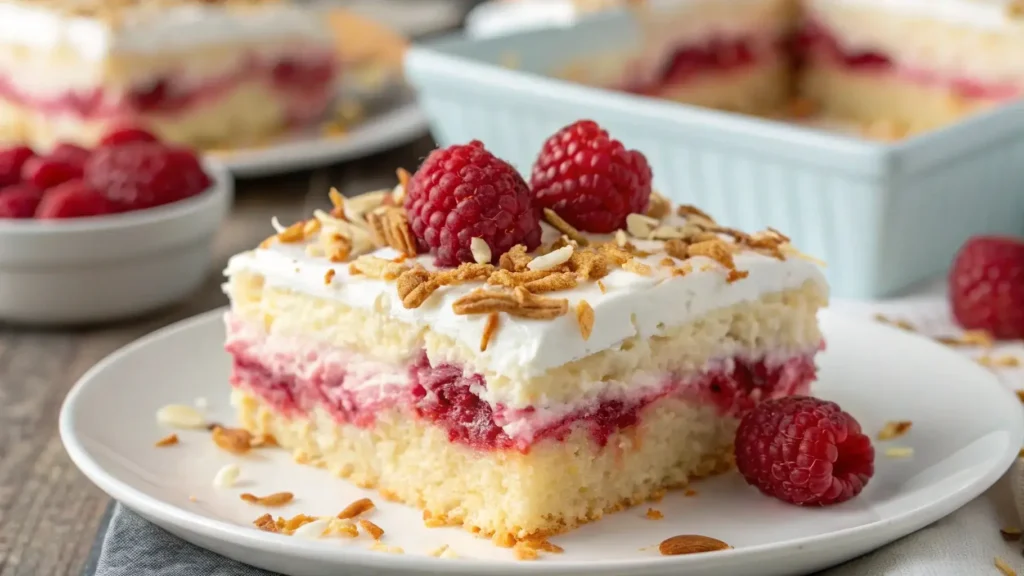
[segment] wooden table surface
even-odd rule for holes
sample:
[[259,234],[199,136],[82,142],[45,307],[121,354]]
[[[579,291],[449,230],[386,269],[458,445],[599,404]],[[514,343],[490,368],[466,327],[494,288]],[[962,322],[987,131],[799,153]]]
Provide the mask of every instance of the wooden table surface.
[[123,345],[164,325],[226,304],[226,297],[220,292],[221,273],[229,255],[252,247],[271,233],[270,218],[275,215],[286,223],[308,215],[314,207],[328,206],[327,191],[331,185],[348,195],[395,185],[396,166],[413,170],[434,145],[426,136],[410,145],[357,162],[314,171],[264,179],[237,182],[234,207],[216,239],[210,276],[201,289],[184,303],[134,321],[85,329],[45,330],[0,325],[0,576],[80,576],[109,499],[78,472],[66,454],[58,436],[57,419],[64,396],[77,379],[96,362]]

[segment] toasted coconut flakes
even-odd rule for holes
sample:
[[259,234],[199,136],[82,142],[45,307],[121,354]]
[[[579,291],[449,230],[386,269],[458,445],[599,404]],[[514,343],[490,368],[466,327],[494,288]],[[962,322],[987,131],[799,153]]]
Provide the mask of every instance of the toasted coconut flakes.
[[165,447],[175,445],[179,443],[179,439],[176,433],[172,433],[162,438],[155,443],[155,447]]
[[236,454],[246,454],[251,448],[252,434],[246,430],[238,428],[233,429],[218,426],[213,429],[212,434],[212,439],[217,446],[229,452]]
[[884,315],[880,314],[876,314],[874,317],[876,321],[890,325],[911,332],[917,332],[916,328],[909,322],[902,320],[897,320],[891,319]]
[[481,338],[480,349],[481,352],[486,351],[488,345],[490,341],[497,329],[499,324],[499,313],[496,311],[489,313],[485,324]]
[[571,246],[565,246],[547,254],[531,260],[525,267],[529,270],[536,271],[552,269],[568,261],[572,255],[574,248]]
[[359,519],[358,523],[361,528],[375,540],[379,540],[384,534],[384,530],[369,520],[363,519]]
[[912,426],[912,422],[908,421],[891,421],[886,423],[882,430],[878,433],[878,439],[881,441],[891,440],[902,436],[908,432]]
[[574,241],[580,246],[588,246],[588,241],[578,230],[563,219],[555,212],[548,208],[543,208],[543,214],[545,219],[548,223],[570,239]]
[[358,258],[349,265],[350,274],[357,275],[361,274],[371,278],[389,281],[398,279],[403,274],[409,270],[408,265],[395,263],[385,259],[370,255],[363,255]]
[[490,247],[484,239],[479,237],[471,238],[470,246],[471,252],[476,263],[491,263],[492,255]]
[[1020,359],[1015,356],[1005,354],[997,356],[984,355],[975,360],[982,365],[991,368],[1011,368],[1020,366]]
[[908,458],[913,456],[914,452],[913,448],[907,447],[892,447],[885,450],[885,455],[890,458]]
[[354,518],[372,509],[376,506],[370,498],[362,498],[351,503],[336,516],[339,519],[349,519]]
[[1022,538],[1022,533],[1021,529],[1014,527],[1006,527],[999,530],[1002,537],[1005,541],[1012,542],[1018,541]]
[[601,281],[597,279],[596,283],[598,287],[602,294],[605,294],[607,291],[605,284]]
[[517,244],[499,257],[499,266],[503,269],[514,272],[519,272],[527,270],[527,266],[532,259],[528,254],[525,246],[521,244]]
[[594,310],[586,300],[580,300],[575,307],[576,315],[581,335],[584,340],[588,340],[592,332],[595,319]]
[[538,551],[535,549],[528,546],[523,543],[516,543],[513,548],[513,553],[516,560],[527,561],[537,560],[538,556]]
[[305,523],[294,530],[293,536],[301,538],[316,539],[323,537],[330,524],[330,519],[316,519],[310,522]]
[[262,497],[258,497],[250,493],[244,493],[240,495],[241,499],[249,503],[272,507],[282,506],[290,502],[294,499],[294,495],[290,492],[279,492]]
[[649,507],[645,515],[647,519],[656,520],[660,520],[664,518],[664,514],[658,510]]
[[191,406],[178,404],[172,404],[161,407],[157,412],[156,417],[159,423],[176,428],[193,429],[203,428],[205,425],[204,419],[201,413]]
[[1017,576],[1016,571],[1003,559],[999,557],[994,557],[994,564],[995,566],[1003,576]]
[[275,521],[271,514],[267,513],[254,520],[253,523],[259,530],[276,533],[280,531],[279,530]]
[[213,480],[213,486],[220,488],[228,488],[233,487],[240,474],[240,469],[238,465],[234,464],[226,464],[217,472]]
[[520,317],[538,319],[552,319],[566,314],[568,310],[568,301],[564,299],[556,299],[530,294],[524,287],[516,287],[512,293],[502,291],[477,289],[457,299],[452,305],[453,311],[458,315],[478,314],[494,312],[503,312]]

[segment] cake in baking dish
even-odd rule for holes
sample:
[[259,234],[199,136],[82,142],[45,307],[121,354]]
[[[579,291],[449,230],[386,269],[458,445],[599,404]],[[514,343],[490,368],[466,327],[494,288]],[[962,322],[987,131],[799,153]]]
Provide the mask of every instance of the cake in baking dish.
[[[798,98],[826,116],[865,122],[893,121],[914,132],[945,125],[975,111],[1018,98],[1024,85],[1024,73],[1016,61],[1024,42],[1024,4],[1014,0],[653,0],[642,2],[596,2],[598,7],[629,5],[645,30],[641,50],[626,57],[599,58],[602,62],[573,63],[562,75],[582,81],[702,106],[772,116]],[[574,0],[578,13],[595,10],[595,1]]]
[[[242,425],[254,434],[269,434],[300,458],[423,510],[428,522],[462,526],[505,543],[559,532],[730,467],[737,419],[763,399],[806,393],[815,375],[814,357],[823,345],[815,313],[828,301],[828,287],[817,265],[793,250],[784,235],[773,230],[751,234],[723,227],[693,206],[674,206],[650,191],[650,173],[641,157],[624,155],[590,122],[556,136],[544,154],[557,163],[556,145],[571,141],[623,162],[606,173],[646,192],[623,202],[579,194],[562,177],[594,181],[568,169],[547,179],[544,161],[535,169],[532,193],[510,166],[491,157],[478,142],[433,152],[413,178],[394,188],[345,200],[334,193],[334,209],[280,229],[258,248],[232,257],[227,268],[227,349],[233,359],[233,396]],[[625,216],[617,230],[608,213]],[[579,227],[611,229],[610,233],[583,232]]]
[[321,14],[287,2],[268,0],[228,0],[216,3],[198,0],[0,0],[0,140],[28,144],[44,150],[60,140],[92,145],[106,132],[123,125],[143,126],[167,140],[197,146],[218,146],[258,141],[289,128],[306,125],[321,118],[335,99],[339,60],[330,26]]

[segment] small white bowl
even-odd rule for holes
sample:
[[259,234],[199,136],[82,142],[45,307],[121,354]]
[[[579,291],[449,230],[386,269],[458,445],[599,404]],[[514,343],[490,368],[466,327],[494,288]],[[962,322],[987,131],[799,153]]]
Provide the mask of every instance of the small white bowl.
[[211,248],[214,236],[230,207],[233,194],[233,178],[220,164],[204,161],[204,167],[213,182],[209,189],[195,197],[152,209],[107,216],[56,221],[0,220],[0,321],[35,324],[76,324],[110,321],[139,315],[179,301],[197,289],[206,277],[211,265]]

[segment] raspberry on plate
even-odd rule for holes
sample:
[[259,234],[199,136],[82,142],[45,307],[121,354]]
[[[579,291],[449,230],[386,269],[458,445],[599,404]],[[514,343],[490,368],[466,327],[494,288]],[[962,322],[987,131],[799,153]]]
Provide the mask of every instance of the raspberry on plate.
[[999,339],[1024,339],[1024,240],[1008,237],[983,236],[970,239],[960,250],[953,263],[949,277],[949,291],[953,316],[961,326],[967,329],[985,330]]
[[150,142],[135,142],[122,145],[96,149],[86,164],[84,178],[89,185],[102,192],[113,202],[128,209],[141,209],[167,204],[196,195],[209,188],[210,180],[203,170],[196,156],[188,150],[167,147],[162,144]]
[[61,143],[54,147],[45,157],[53,160],[59,160],[75,166],[81,169],[91,154],[89,150],[77,145],[69,143]]
[[42,192],[28,184],[18,184],[0,189],[0,218],[8,218],[25,219],[33,217],[42,197]]
[[105,135],[99,142],[99,146],[117,146],[137,142],[158,142],[158,139],[152,133],[140,128],[127,127],[114,130]]
[[81,180],[72,180],[50,189],[44,195],[36,210],[35,217],[39,219],[59,219],[106,215],[116,212],[114,204],[101,193],[92,188]]
[[792,396],[763,402],[743,418],[736,433],[735,452],[737,467],[746,480],[765,494],[796,505],[821,506],[841,503],[854,497],[860,493],[874,473],[874,450],[869,437],[862,433],[859,423],[835,403],[804,396]]
[[62,158],[44,157],[37,156],[28,159],[24,164],[22,170],[22,179],[26,182],[41,190],[46,190],[68,181],[82,177],[82,166]]
[[32,158],[35,154],[32,149],[24,146],[17,146],[0,150],[0,188],[19,183],[23,177],[21,175],[23,166],[28,159]]
[[405,202],[411,226],[420,250],[434,252],[439,266],[455,266],[462,262],[475,262],[470,246],[472,238],[479,237],[488,244],[494,262],[516,244],[524,244],[530,251],[540,245],[541,233],[539,217],[526,182],[512,166],[488,152],[480,141],[473,141],[465,145],[456,145],[433,151],[410,180]]
[[549,208],[579,230],[597,233],[608,233],[625,228],[626,217],[631,213],[646,213],[651,193],[652,172],[644,155],[636,150],[628,150],[592,120],[581,120],[560,130],[546,141],[533,167],[531,182],[533,193],[540,206]]

